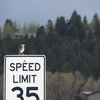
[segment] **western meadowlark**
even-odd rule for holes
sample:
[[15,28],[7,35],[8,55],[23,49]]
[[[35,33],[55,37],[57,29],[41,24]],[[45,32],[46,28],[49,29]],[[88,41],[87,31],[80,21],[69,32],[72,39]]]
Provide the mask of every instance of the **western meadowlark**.
[[21,55],[23,55],[23,53],[25,49],[25,44],[21,44],[18,50],[18,54]]

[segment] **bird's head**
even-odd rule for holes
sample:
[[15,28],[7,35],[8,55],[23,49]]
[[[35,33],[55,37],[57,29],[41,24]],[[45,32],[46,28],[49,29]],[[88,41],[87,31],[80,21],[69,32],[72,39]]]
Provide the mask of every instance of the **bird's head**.
[[26,46],[24,45],[26,44],[21,44],[22,47]]

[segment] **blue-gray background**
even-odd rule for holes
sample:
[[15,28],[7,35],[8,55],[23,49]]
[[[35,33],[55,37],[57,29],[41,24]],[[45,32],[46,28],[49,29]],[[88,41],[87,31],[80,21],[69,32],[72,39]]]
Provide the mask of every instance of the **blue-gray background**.
[[59,16],[63,16],[67,19],[71,19],[70,18],[74,10],[76,10],[79,15],[81,15],[82,19],[84,16],[84,14],[87,18],[88,22],[91,22],[93,18],[93,16],[96,12],[99,16],[100,14],[100,0],[0,0],[0,26],[4,27],[3,26],[6,20],[7,19],[11,19],[12,21],[16,21],[16,22],[21,24],[22,26],[25,23],[35,22],[40,24],[41,25],[45,25],[47,23],[48,19],[51,19],[54,23],[55,21],[58,15]]

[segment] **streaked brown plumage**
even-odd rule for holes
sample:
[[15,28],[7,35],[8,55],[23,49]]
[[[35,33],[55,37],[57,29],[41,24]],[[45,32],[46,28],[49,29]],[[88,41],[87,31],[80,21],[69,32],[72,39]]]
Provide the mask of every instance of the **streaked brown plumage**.
[[23,53],[25,49],[25,44],[21,44],[18,50],[18,54],[21,55],[23,55]]

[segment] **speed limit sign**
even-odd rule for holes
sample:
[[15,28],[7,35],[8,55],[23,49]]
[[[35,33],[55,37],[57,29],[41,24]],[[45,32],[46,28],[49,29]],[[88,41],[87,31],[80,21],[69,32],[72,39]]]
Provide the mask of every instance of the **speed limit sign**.
[[46,80],[45,76],[46,78],[46,72],[45,74],[46,68],[46,57],[43,55],[19,55],[21,56],[17,55],[6,55],[4,58],[4,86],[3,91],[4,89],[3,96],[3,100],[45,100],[46,92]]

